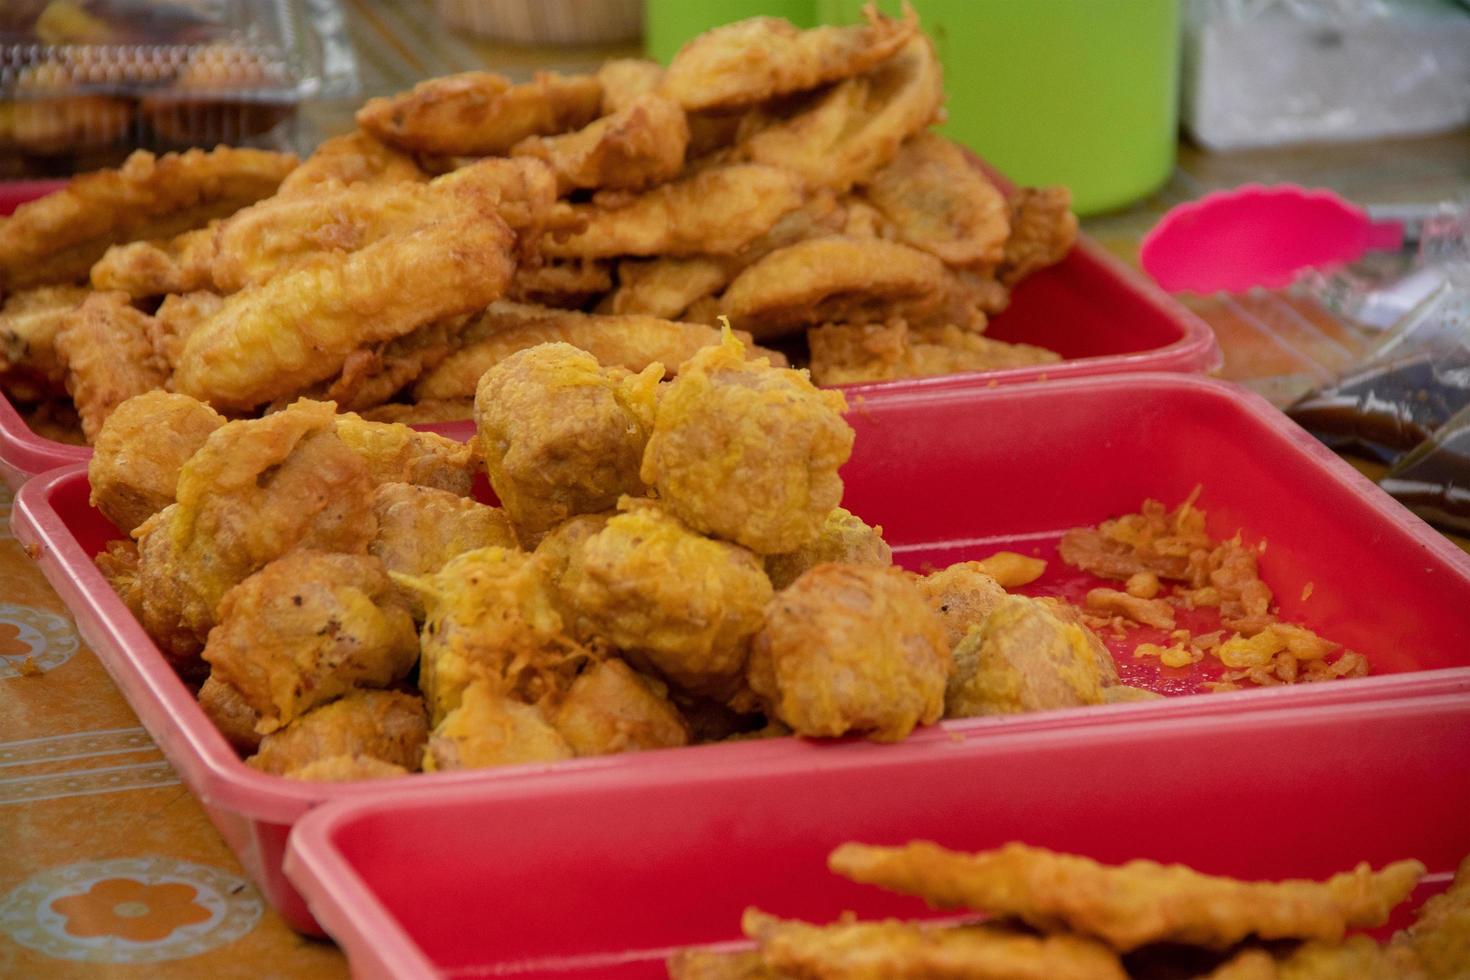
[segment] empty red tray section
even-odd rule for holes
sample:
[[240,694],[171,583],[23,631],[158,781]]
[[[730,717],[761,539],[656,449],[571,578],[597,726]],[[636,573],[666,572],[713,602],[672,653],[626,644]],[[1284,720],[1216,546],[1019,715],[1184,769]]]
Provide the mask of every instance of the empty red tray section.
[[635,779],[471,787],[419,797],[402,794],[318,809],[293,832],[286,868],[360,977],[657,978],[672,949],[738,940],[741,911],[751,904],[778,915],[827,923],[848,909],[864,917],[933,917],[922,903],[841,880],[825,870],[825,856],[842,841],[892,845],[924,838],[958,850],[986,850],[1013,840],[1117,863],[1140,857],[1248,879],[1321,878],[1357,865],[1417,857],[1431,872],[1414,901],[1441,887],[1470,846],[1470,698],[1461,695],[1048,732],[1023,739],[966,739],[935,753],[907,744],[829,758],[822,767],[773,766],[733,779],[717,774],[646,771]]
[[[857,431],[855,453],[844,471],[848,508],[883,527],[901,562],[915,568],[986,556],[1002,548],[1052,555],[1062,531],[1136,509],[1148,495],[1176,503],[1199,482],[1213,533],[1268,541],[1260,565],[1288,615],[1367,655],[1374,677],[1115,706],[951,721],[912,736],[920,752],[945,753],[954,735],[1018,739],[1049,730],[1175,717],[1228,715],[1240,710],[1340,703],[1405,694],[1470,688],[1470,559],[1260,399],[1223,383],[1183,374],[1140,374],[1006,387],[911,392],[855,403],[848,417]],[[286,831],[309,808],[324,801],[382,790],[381,786],[300,783],[256,772],[238,759],[90,560],[116,532],[89,504],[85,469],[77,467],[34,478],[16,498],[13,526],[78,620],[78,626],[189,787],[195,792],[273,904],[301,929],[313,921],[279,871]],[[450,784],[530,780],[541,786],[560,780],[681,767],[732,775],[794,760],[808,766],[867,745],[810,742],[786,738],[465,773],[415,776],[396,793]],[[1164,670],[1128,656],[1131,646],[1113,641],[1128,680],[1170,693],[1194,691],[1206,673]],[[1077,595],[1095,581],[1055,561],[1032,590]],[[469,427],[457,423],[440,429],[466,437]]]

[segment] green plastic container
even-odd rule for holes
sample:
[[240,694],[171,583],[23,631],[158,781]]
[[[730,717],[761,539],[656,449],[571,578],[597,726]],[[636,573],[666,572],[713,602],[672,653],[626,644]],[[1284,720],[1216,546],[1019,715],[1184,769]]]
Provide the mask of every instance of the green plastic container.
[[759,15],[782,17],[801,27],[811,27],[817,23],[817,0],[645,0],[645,48],[650,58],[666,63],[684,43],[705,30],[727,23]]

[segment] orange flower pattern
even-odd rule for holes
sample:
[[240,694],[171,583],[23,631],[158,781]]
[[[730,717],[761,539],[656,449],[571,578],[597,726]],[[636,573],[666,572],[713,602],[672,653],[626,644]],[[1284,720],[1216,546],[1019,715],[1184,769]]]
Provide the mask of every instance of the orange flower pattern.
[[192,885],[174,882],[149,884],[126,878],[109,878],[95,882],[87,892],[55,899],[49,904],[52,910],[66,919],[65,931],[70,935],[80,937],[114,936],[136,942],[154,942],[164,939],[181,927],[207,921],[212,913],[195,901],[198,892]]
[[0,655],[22,656],[32,654],[32,647],[21,638],[21,629],[13,623],[7,622],[0,622]]

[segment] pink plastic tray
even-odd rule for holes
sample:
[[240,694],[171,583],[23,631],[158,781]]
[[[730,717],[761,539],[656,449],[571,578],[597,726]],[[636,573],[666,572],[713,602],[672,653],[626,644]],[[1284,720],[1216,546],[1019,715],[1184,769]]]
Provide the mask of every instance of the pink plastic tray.
[[[995,321],[988,334],[1003,340],[1022,340],[1054,349],[1068,360],[1060,364],[849,387],[848,391],[872,396],[917,388],[947,387],[975,382],[1000,384],[1139,371],[1207,372],[1218,368],[1223,360],[1210,327],[1135,271],[1084,238],[1062,264],[1031,277],[1016,290],[1011,307]],[[16,488],[30,475],[89,458],[88,448],[62,444],[36,435],[0,393],[0,477]],[[19,204],[61,186],[57,181],[0,185],[0,214],[7,214]]]
[[[1019,739],[1050,729],[1117,724],[1143,718],[1226,716],[1242,709],[1342,703],[1400,694],[1470,689],[1470,559],[1260,399],[1228,385],[1184,374],[1142,374],[1007,387],[917,391],[857,403],[848,415],[857,432],[856,451],[845,471],[848,507],[883,527],[901,562],[913,568],[983,556],[1004,548],[1050,555],[1062,531],[1135,509],[1147,495],[1177,502],[1200,480],[1215,533],[1267,538],[1262,574],[1281,593],[1286,613],[1369,655],[1376,676],[1358,680],[1029,715],[955,721],[918,733],[912,743],[942,754],[955,734]],[[311,917],[279,872],[286,831],[310,807],[328,800],[374,792],[371,785],[306,784],[256,772],[242,764],[89,560],[116,531],[89,505],[85,469],[75,467],[34,478],[17,496],[12,524],[75,615],[82,635],[97,652],[154,737],[273,903],[299,928],[312,929]],[[778,739],[467,773],[411,777],[412,785],[570,779],[672,768],[739,773],[777,762],[809,766],[861,746]],[[1166,690],[1192,688],[1192,674],[1161,675],[1150,663],[1123,656],[1120,666],[1130,680]],[[1071,594],[1093,581],[1055,562],[1034,591]],[[1309,601],[1296,599],[1309,580],[1315,586]],[[440,428],[467,435],[464,423]]]
[[1431,872],[1412,903],[1440,890],[1470,846],[1470,698],[1460,695],[1052,731],[1019,738],[964,739],[939,752],[914,744],[846,752],[818,769],[774,765],[731,778],[722,773],[659,771],[538,786],[523,782],[471,787],[416,797],[403,794],[321,808],[302,820],[292,835],[286,868],[359,977],[655,978],[665,976],[661,962],[676,947],[738,941],[741,911],[751,904],[782,916],[827,923],[849,908],[863,917],[934,917],[922,903],[844,881],[825,871],[825,855],[844,840],[887,845],[927,838],[956,849],[983,850],[1014,840],[1116,862],[1142,857],[1250,879],[1325,876],[1367,860],[1375,866],[1412,856]]

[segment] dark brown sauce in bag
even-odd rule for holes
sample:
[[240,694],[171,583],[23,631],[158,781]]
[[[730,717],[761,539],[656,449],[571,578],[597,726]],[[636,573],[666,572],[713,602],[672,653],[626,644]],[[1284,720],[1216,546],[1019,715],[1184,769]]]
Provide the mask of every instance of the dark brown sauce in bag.
[[1470,533],[1470,408],[1460,412],[1429,439],[1402,458],[1380,483],[1383,488],[1425,520],[1443,528]]

